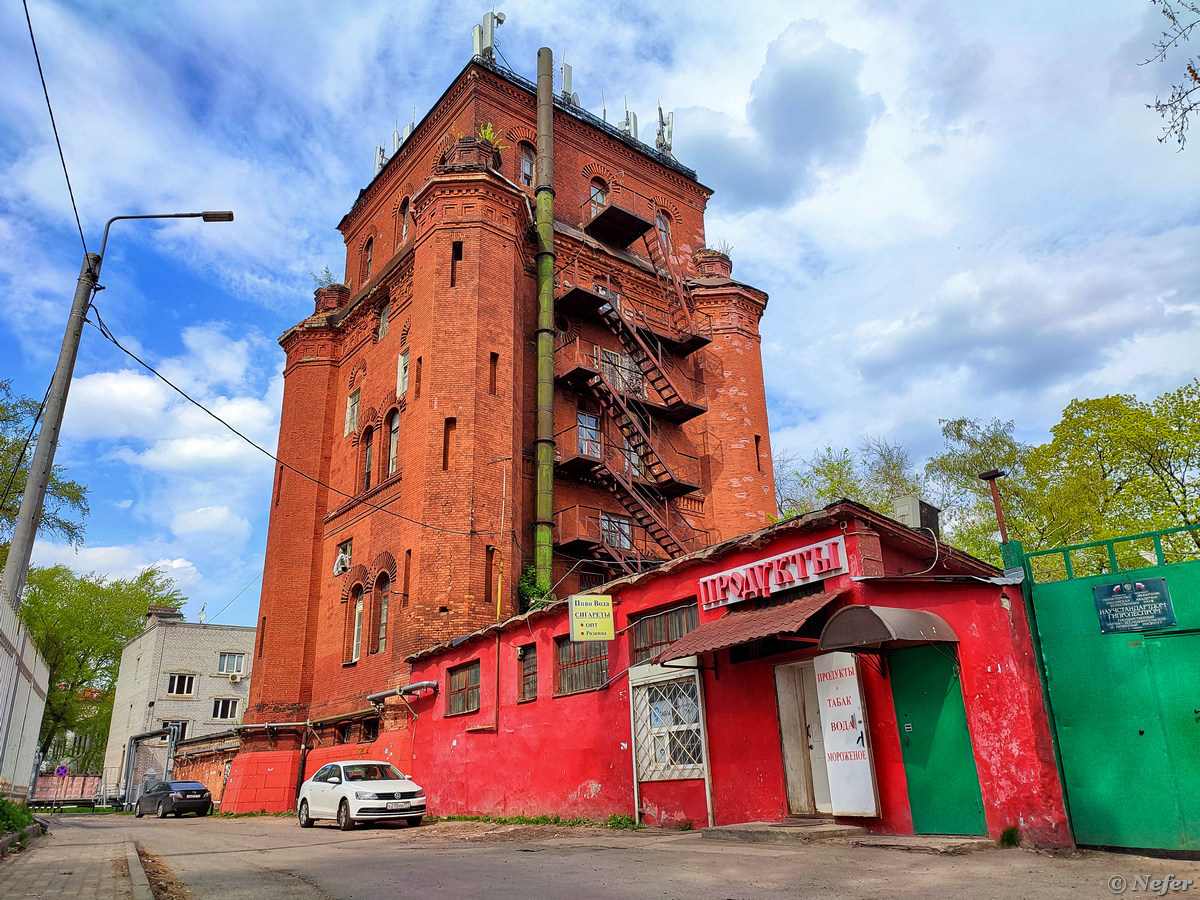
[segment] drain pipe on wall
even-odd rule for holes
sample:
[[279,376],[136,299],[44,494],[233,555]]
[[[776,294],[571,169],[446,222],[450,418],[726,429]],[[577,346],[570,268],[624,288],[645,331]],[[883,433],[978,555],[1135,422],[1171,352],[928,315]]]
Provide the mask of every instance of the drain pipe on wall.
[[537,176],[535,189],[537,245],[536,407],[534,535],[534,560],[538,593],[548,592],[552,579],[553,484],[554,434],[553,420],[554,324],[553,276],[555,259],[553,217],[553,56],[550,48],[539,48],[537,60],[537,147],[535,163]]

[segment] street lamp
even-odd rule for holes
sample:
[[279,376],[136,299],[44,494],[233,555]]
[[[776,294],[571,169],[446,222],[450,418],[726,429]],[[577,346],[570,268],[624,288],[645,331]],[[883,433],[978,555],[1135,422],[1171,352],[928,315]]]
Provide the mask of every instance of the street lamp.
[[[92,295],[96,289],[110,228],[113,222],[125,219],[199,218],[206,222],[231,222],[234,218],[232,211],[206,211],[202,212],[115,216],[106,223],[99,255],[86,251],[57,364],[43,409],[43,420],[24,489],[6,563],[0,583],[0,592],[15,611],[19,608],[28,573],[31,552],[41,515],[83,326]],[[18,659],[25,649],[23,640],[0,671],[0,773],[4,772],[18,684]]]
[[114,221],[130,219],[200,218],[205,222],[231,222],[234,218],[232,211],[206,211],[202,212],[117,216],[110,218],[105,225],[100,254],[86,252],[57,365],[45,403],[42,426],[31,463],[16,522],[7,560],[0,583],[0,590],[14,609],[19,609],[33,544],[41,515],[84,321],[90,304],[91,295],[96,289],[110,228]]

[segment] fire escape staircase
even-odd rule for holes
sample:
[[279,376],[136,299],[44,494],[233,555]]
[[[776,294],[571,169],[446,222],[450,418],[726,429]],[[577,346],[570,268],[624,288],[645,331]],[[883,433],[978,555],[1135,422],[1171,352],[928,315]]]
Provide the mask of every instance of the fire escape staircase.
[[593,475],[604,487],[614,494],[635,522],[640,525],[673,559],[688,552],[683,541],[668,523],[670,512],[665,503],[657,503],[637,488],[630,477],[624,472],[608,464],[606,459],[593,466]]
[[661,455],[643,426],[627,405],[605,373],[598,373],[586,381],[587,390],[601,405],[612,421],[616,423],[628,447],[640,460],[642,473],[662,491],[675,493],[686,492],[694,488],[678,477]]
[[617,337],[629,358],[635,362],[644,379],[660,396],[672,420],[680,422],[693,418],[705,410],[703,405],[684,398],[663,367],[660,354],[655,353],[628,320],[626,316],[612,300],[603,300],[597,311],[602,321]]

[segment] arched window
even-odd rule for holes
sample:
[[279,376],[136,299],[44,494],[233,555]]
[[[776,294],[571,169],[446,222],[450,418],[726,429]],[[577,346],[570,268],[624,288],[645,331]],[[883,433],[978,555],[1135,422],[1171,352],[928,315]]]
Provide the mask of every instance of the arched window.
[[373,249],[373,238],[369,238],[365,244],[363,254],[364,260],[363,264],[364,270],[364,278],[363,283],[366,284],[369,280],[371,276]]
[[534,186],[536,156],[534,148],[526,142],[520,142],[519,147],[519,183],[524,186],[530,187]]
[[401,224],[400,245],[403,245],[407,240],[409,229],[409,222],[410,210],[409,201],[405,200],[402,204],[400,212]]
[[363,599],[363,588],[361,584],[354,586],[351,592],[347,609],[345,661],[351,663],[357,662],[361,653],[362,635]]
[[670,228],[671,220],[669,214],[661,210],[656,213],[655,219],[656,227],[662,245],[664,249],[669,251],[671,248],[671,235]]
[[388,333],[390,313],[390,302],[384,304],[379,313],[379,320],[377,332],[377,340],[382,340]]
[[590,188],[591,214],[593,218],[596,216],[604,209],[608,202],[608,188],[604,181],[598,178],[591,181]]
[[363,474],[362,491],[370,490],[371,484],[373,447],[373,429],[369,427],[364,431],[362,439],[363,449]]
[[377,642],[374,652],[384,652],[386,648],[388,613],[390,594],[390,577],[385,573],[378,578],[375,590],[376,595],[375,606],[377,613]]
[[398,410],[393,410],[388,419],[388,454],[387,471],[388,477],[395,475],[398,467],[398,446],[400,415]]

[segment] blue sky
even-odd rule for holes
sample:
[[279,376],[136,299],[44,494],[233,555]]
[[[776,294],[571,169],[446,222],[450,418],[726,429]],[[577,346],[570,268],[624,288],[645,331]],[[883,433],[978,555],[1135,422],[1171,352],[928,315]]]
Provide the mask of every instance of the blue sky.
[[[853,445],[864,432],[905,442],[919,458],[940,449],[939,417],[1014,418],[1023,437],[1040,441],[1070,399],[1127,391],[1148,399],[1195,376],[1200,338],[1200,151],[1157,142],[1161,121],[1145,104],[1168,89],[1178,65],[1141,65],[1160,29],[1158,13],[1143,0],[1089,3],[1087,11],[1041,3],[762,2],[617,4],[530,1],[505,4],[499,48],[514,70],[532,77],[539,45],[566,56],[584,107],[617,119],[626,97],[650,141],[657,101],[675,115],[675,154],[715,191],[707,221],[708,239],[732,244],[736,276],[771,294],[761,329],[774,448],[806,454],[826,445]],[[110,238],[96,307],[120,340],[260,444],[274,450],[281,394],[279,335],[311,310],[311,271],[345,266],[336,224],[371,177],[374,149],[400,124],[423,115],[469,58],[472,26],[489,7],[472,2],[31,3],[30,10],[89,249],[97,250],[105,219],[120,214],[233,208],[235,224],[118,222]],[[254,624],[272,471],[268,459],[187,405],[88,327],[84,337],[57,460],[90,488],[92,513],[82,548],[39,541],[33,561],[125,576],[153,563],[168,569],[189,597],[189,619],[206,603],[209,621]],[[0,374],[24,394],[41,396],[50,378],[82,254],[20,5],[0,9],[0,342]]]

